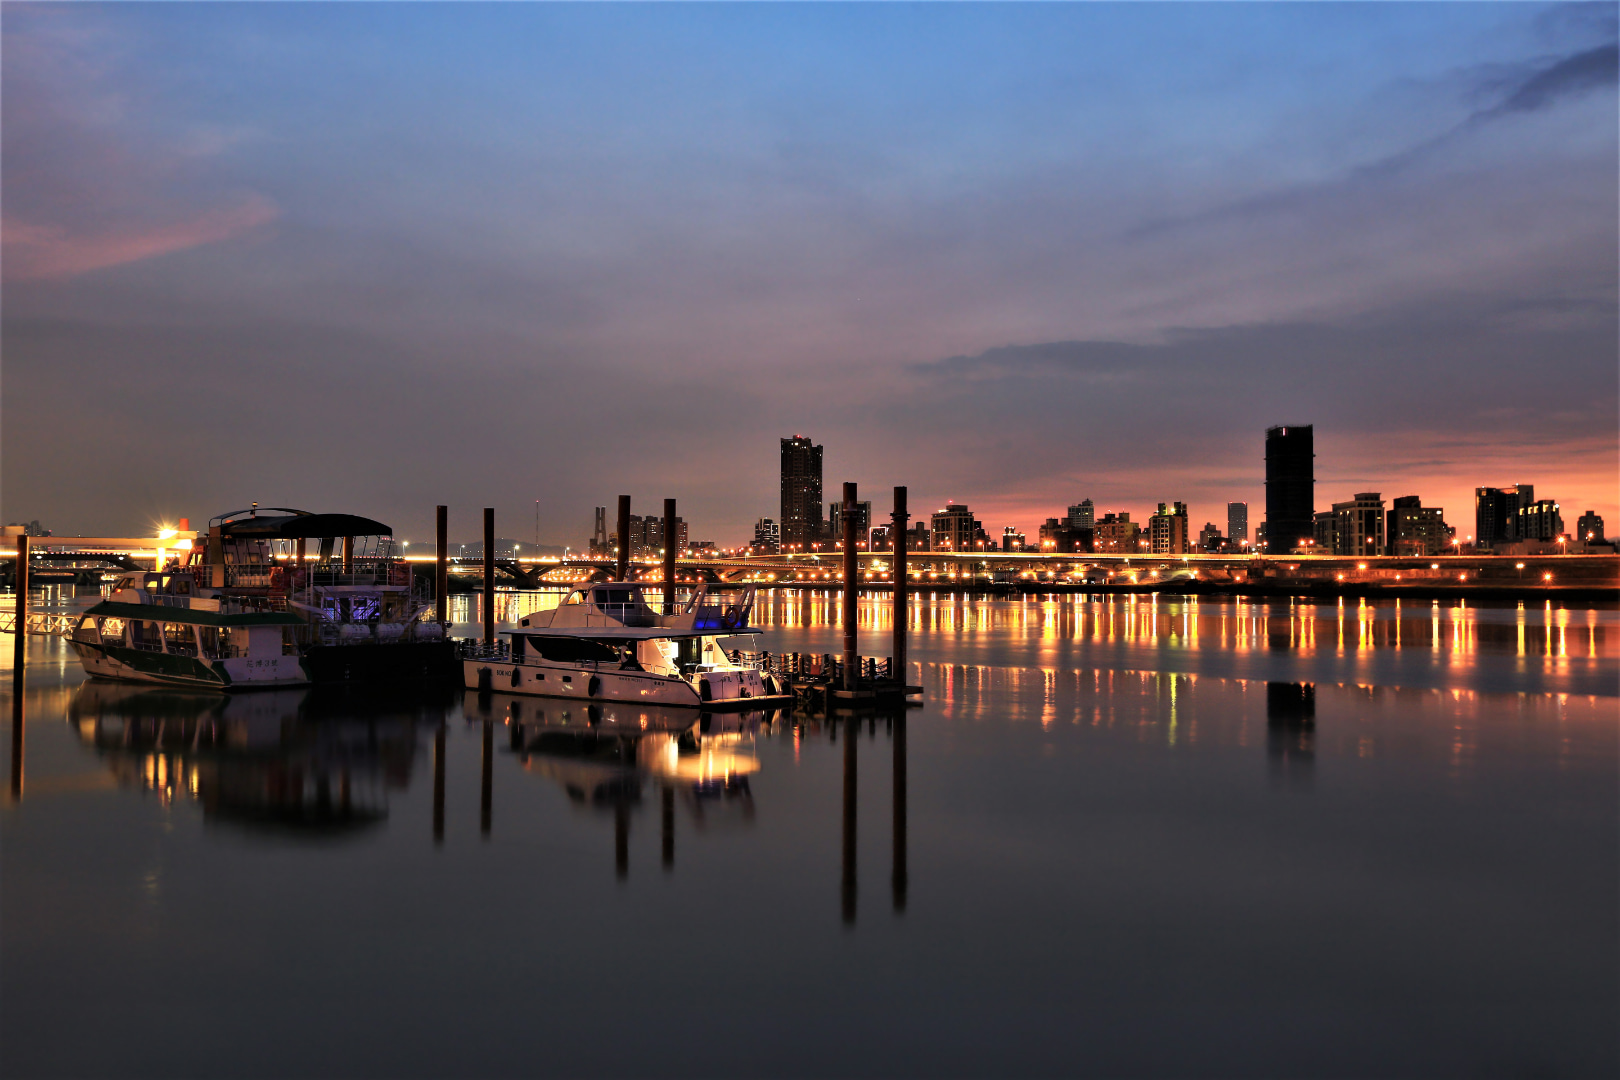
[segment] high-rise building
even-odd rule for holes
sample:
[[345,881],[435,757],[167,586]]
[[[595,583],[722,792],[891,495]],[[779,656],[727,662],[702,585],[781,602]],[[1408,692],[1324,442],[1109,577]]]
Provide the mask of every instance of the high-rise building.
[[589,550],[594,554],[607,551],[609,547],[605,507],[596,507],[594,527]]
[[1478,548],[1488,549],[1523,538],[1515,533],[1519,508],[1531,505],[1534,501],[1534,485],[1519,484],[1505,488],[1476,487],[1476,524],[1474,542]]
[[1395,497],[1387,514],[1386,534],[1387,554],[1399,556],[1431,556],[1445,553],[1450,550],[1451,531],[1444,522],[1442,508],[1422,507],[1418,496]]
[[1577,520],[1576,539],[1582,542],[1601,543],[1606,539],[1604,529],[1604,519],[1594,512],[1589,510]]
[[1514,540],[1531,540],[1554,541],[1564,534],[1559,504],[1552,500],[1538,500],[1518,507],[1515,516]]
[[1150,551],[1154,554],[1186,554],[1188,550],[1188,537],[1189,521],[1186,505],[1176,501],[1170,509],[1163,503],[1158,504],[1158,510],[1149,520]]
[[[843,502],[826,503],[826,520],[821,539],[824,545],[840,544],[843,539]],[[864,549],[868,543],[871,529],[871,509],[872,505],[870,501],[858,501],[856,505],[856,541],[858,549]]]
[[1099,553],[1109,553],[1128,554],[1137,552],[1139,547],[1140,525],[1131,521],[1129,512],[1106,514],[1096,523],[1094,535],[1094,550]]
[[1271,427],[1266,432],[1266,518],[1269,553],[1286,555],[1313,535],[1314,491],[1314,440],[1313,425]]
[[778,523],[774,520],[769,518],[762,518],[757,521],[754,530],[754,536],[753,547],[756,552],[774,554],[780,551],[780,536]]
[[930,524],[930,551],[975,551],[983,537],[982,524],[974,519],[968,507],[963,504],[949,504],[940,511],[931,515]]
[[1332,554],[1354,557],[1376,556],[1384,553],[1384,503],[1379,492],[1356,493],[1352,500],[1332,504],[1334,540]]
[[786,551],[809,550],[811,545],[821,539],[822,470],[823,447],[812,443],[809,438],[797,436],[781,439],[781,501],[779,523],[781,547]]
[[1241,550],[1249,539],[1248,506],[1246,502],[1229,502],[1227,509],[1227,538],[1229,547],[1234,551]]
[[1093,529],[1095,524],[1095,508],[1092,499],[1084,499],[1079,504],[1068,506],[1067,511],[1067,523],[1071,528],[1089,530]]

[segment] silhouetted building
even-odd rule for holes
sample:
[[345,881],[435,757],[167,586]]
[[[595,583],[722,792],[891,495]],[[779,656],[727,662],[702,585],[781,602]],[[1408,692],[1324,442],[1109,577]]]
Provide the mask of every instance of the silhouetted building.
[[930,517],[931,551],[965,551],[984,550],[990,548],[980,522],[974,519],[968,507],[962,504],[948,504],[945,508]]
[[1189,519],[1185,503],[1175,502],[1171,509],[1164,503],[1158,504],[1157,512],[1150,518],[1149,525],[1150,550],[1154,554],[1186,554],[1188,550]]
[[780,544],[784,550],[809,550],[811,544],[821,539],[821,523],[823,447],[812,443],[808,437],[781,438],[781,503],[779,520]]
[[1384,553],[1384,503],[1379,492],[1356,493],[1353,500],[1333,504],[1334,529],[1332,554],[1353,557],[1377,556]]
[[1095,552],[1100,553],[1130,554],[1138,551],[1140,538],[1140,524],[1131,521],[1129,512],[1108,513],[1095,525]]
[[906,531],[906,551],[930,551],[930,539],[929,522],[917,521]]
[[1505,488],[1476,487],[1476,525],[1474,541],[1477,548],[1488,549],[1520,539],[1515,532],[1518,510],[1534,502],[1534,485],[1520,484]]
[[[821,539],[824,547],[829,544],[841,544],[843,537],[843,502],[826,503],[827,516]],[[872,505],[870,501],[861,501],[856,503],[856,537],[857,549],[864,549],[869,541]]]
[[1085,499],[1078,504],[1069,506],[1067,512],[1067,524],[1072,528],[1089,530],[1095,527],[1095,508],[1092,499]]
[[1222,553],[1228,548],[1228,541],[1215,523],[1206,523],[1198,536],[1197,550],[1206,553]]
[[1585,542],[1603,542],[1606,538],[1604,531],[1604,519],[1593,511],[1587,511],[1577,520],[1576,539]]
[[780,533],[778,524],[775,520],[768,518],[762,518],[757,521],[754,529],[753,550],[759,553],[774,554],[780,552]]
[[1017,530],[1015,526],[1005,526],[1001,540],[1001,551],[1006,552],[1020,552],[1026,549],[1026,535]]
[[1314,506],[1314,442],[1313,425],[1271,427],[1266,432],[1266,518],[1268,543],[1267,552],[1273,554],[1288,554],[1304,540],[1312,537]]
[[1564,533],[1559,504],[1552,500],[1538,500],[1518,507],[1514,519],[1513,540],[1526,540],[1555,541]]
[[[657,557],[664,547],[663,517],[659,516],[643,516],[632,515],[629,520],[629,557],[633,560]],[[677,517],[677,551],[684,549],[687,538],[687,526],[683,519]],[[608,534],[608,540],[604,554],[616,554],[620,539],[616,529]]]
[[1229,547],[1233,550],[1240,550],[1249,539],[1248,506],[1246,502],[1229,502],[1227,508],[1227,536]]
[[1333,510],[1314,513],[1312,523],[1312,532],[1308,545],[1298,545],[1294,550],[1326,555],[1334,554],[1340,546],[1338,534],[1338,518]]
[[1386,533],[1387,554],[1399,556],[1429,556],[1441,554],[1450,550],[1452,532],[1444,522],[1442,508],[1422,508],[1419,496],[1395,497],[1387,514]]
[[1047,518],[1039,530],[1039,549],[1044,552],[1061,553],[1089,552],[1093,550],[1094,528],[1075,528],[1068,524],[1069,518]]

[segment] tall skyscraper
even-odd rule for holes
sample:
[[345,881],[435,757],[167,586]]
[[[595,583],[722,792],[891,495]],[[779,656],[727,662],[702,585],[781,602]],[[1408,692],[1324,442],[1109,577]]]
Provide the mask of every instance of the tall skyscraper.
[[1230,551],[1242,551],[1249,538],[1248,507],[1246,502],[1230,502],[1227,509],[1227,535]]
[[784,551],[809,550],[811,544],[819,539],[821,523],[823,447],[802,436],[781,439],[781,502],[779,520],[780,542]]
[[1501,489],[1485,487],[1476,488],[1476,527],[1473,541],[1478,548],[1487,549],[1522,538],[1516,532],[1519,510],[1534,503],[1534,485],[1521,484]]
[[1271,427],[1266,432],[1266,519],[1269,553],[1286,555],[1313,535],[1314,495],[1314,440],[1313,425]]

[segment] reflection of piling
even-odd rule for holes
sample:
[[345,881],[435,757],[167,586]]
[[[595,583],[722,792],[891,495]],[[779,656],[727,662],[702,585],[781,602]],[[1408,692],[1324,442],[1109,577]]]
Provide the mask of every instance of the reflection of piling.
[[675,614],[674,598],[678,536],[676,524],[676,499],[664,499],[663,540],[664,614]]
[[15,580],[16,602],[14,633],[14,650],[12,728],[10,783],[11,798],[15,801],[22,797],[24,769],[24,744],[26,673],[27,613],[29,583],[29,536],[19,534],[17,541]]
[[1308,783],[1314,762],[1315,685],[1308,683],[1267,682],[1268,753],[1275,772],[1280,776]]
[[491,717],[485,716],[482,725],[481,796],[480,811],[480,832],[486,839],[491,832],[492,818],[492,787],[493,749],[493,733],[494,727]]
[[908,586],[906,534],[909,515],[907,511],[907,487],[897,485],[894,489],[894,508],[890,532],[893,546],[892,572],[893,587],[892,594],[892,659],[890,677],[901,686],[902,692],[907,680]]
[[494,553],[495,530],[494,525],[494,509],[485,507],[483,516],[484,534],[483,603],[484,645],[493,645],[495,641],[495,619],[494,602],[495,598]]
[[436,618],[441,624],[448,621],[448,593],[447,506],[439,505],[436,509],[436,559],[434,589],[436,601]]
[[841,901],[843,923],[852,925],[856,918],[857,877],[856,872],[857,760],[858,731],[856,719],[847,719],[844,743],[843,810]]
[[662,864],[665,870],[672,870],[674,865],[675,839],[674,790],[667,785],[662,788],[661,796],[662,810]]
[[891,884],[893,907],[896,912],[904,912],[906,905],[908,880],[907,865],[907,797],[906,782],[907,758],[905,713],[898,713],[893,720],[893,780],[893,846]]
[[631,499],[630,495],[619,495],[618,500],[617,564],[616,580],[623,581],[629,580],[629,565],[630,551],[629,536]]
[[844,573],[843,612],[844,689],[851,692],[859,688],[860,670],[857,646],[857,593],[858,575],[855,545],[857,502],[857,484],[846,481],[843,486],[843,569]]
[[434,746],[434,779],[432,812],[433,816],[433,836],[435,844],[442,844],[444,833],[445,762],[446,744],[446,728],[442,722],[436,732]]
[[616,876],[622,880],[628,876],[628,851],[629,807],[627,799],[622,791],[615,803],[614,811],[615,817],[615,864]]

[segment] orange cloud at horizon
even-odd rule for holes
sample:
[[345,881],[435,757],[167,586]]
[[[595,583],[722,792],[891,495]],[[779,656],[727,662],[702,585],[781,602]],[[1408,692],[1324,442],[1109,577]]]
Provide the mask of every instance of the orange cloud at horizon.
[[207,211],[179,223],[145,228],[124,228],[91,233],[75,233],[62,226],[40,225],[9,218],[0,223],[0,263],[5,281],[59,279],[224,241],[251,231],[274,220],[280,212],[274,203],[260,195],[251,195],[234,207]]

